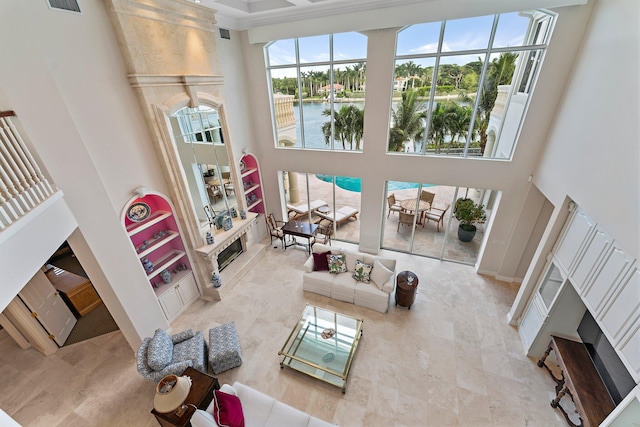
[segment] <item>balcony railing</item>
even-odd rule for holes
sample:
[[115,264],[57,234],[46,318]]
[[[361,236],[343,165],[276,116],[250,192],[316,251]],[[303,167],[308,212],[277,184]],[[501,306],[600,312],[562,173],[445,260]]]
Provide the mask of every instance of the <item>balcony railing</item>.
[[0,112],[0,230],[3,230],[50,197],[57,190],[49,183],[11,120],[15,113],[11,111]]

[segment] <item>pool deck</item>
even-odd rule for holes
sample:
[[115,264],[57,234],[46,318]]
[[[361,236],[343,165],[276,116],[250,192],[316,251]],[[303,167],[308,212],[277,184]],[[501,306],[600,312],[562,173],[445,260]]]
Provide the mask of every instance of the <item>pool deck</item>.
[[[412,252],[416,254],[456,261],[468,264],[475,264],[483,235],[483,226],[479,224],[477,233],[473,240],[467,243],[459,241],[457,237],[458,221],[451,217],[452,208],[449,208],[444,218],[444,227],[437,231],[436,224],[432,221],[416,227]],[[398,214],[393,211],[387,220],[387,204],[385,204],[384,230],[382,248],[410,252],[411,232],[410,227],[402,226],[398,229]],[[311,200],[319,199],[325,201],[333,210],[333,183],[323,181],[312,174],[308,174],[309,190]],[[357,243],[360,235],[360,220],[351,219],[338,227],[334,239]],[[350,206],[360,210],[361,200],[360,193],[346,190],[336,186],[335,199],[336,209],[346,206]],[[449,203],[453,204],[455,187],[445,186],[433,186],[424,189],[436,194],[434,201],[434,207],[443,208]],[[417,188],[390,191],[389,194],[394,193],[397,200],[411,199],[417,197]],[[306,192],[305,174],[298,174],[299,201],[295,204],[307,203]],[[479,195],[477,190],[470,188],[468,197],[478,200]],[[322,219],[316,215],[312,215],[313,223]],[[460,188],[459,194],[464,195],[466,188]],[[442,246],[447,234],[447,243]]]

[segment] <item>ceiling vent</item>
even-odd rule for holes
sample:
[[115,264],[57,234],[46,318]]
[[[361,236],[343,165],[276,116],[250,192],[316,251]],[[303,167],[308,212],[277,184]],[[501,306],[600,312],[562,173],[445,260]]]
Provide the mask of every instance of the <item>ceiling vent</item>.
[[53,9],[58,9],[67,11],[80,13],[81,11],[77,0],[48,0],[49,6]]
[[230,31],[227,29],[220,28],[220,37],[224,39],[229,39],[230,41]]

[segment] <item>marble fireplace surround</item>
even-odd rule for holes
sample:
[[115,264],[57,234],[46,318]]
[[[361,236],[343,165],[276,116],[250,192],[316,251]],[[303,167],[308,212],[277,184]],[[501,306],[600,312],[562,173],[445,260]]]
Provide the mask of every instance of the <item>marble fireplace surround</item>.
[[[258,243],[254,243],[250,231],[257,223],[258,213],[247,212],[247,219],[233,218],[233,227],[227,231],[211,228],[207,230],[214,235],[215,243],[196,248],[196,253],[207,263],[212,271],[221,274],[222,286],[218,288],[214,288],[210,280],[202,288],[203,294],[202,298],[213,301],[221,300],[223,294],[230,290],[237,281],[238,277],[249,269],[264,253],[265,245]],[[229,264],[223,271],[219,271],[218,258],[219,254],[238,239],[242,245],[242,253]]]

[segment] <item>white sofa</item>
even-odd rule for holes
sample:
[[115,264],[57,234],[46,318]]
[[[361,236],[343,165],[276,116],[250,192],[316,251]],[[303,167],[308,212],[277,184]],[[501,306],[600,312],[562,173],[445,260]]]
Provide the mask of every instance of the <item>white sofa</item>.
[[[304,264],[303,287],[305,291],[316,293],[338,300],[348,302],[384,313],[388,311],[390,300],[395,287],[395,278],[396,260],[392,258],[387,258],[364,253],[360,253],[347,250],[334,246],[329,246],[317,243],[313,245],[312,253],[323,253],[329,251],[333,254],[346,254],[347,273],[330,273],[326,271],[314,271],[314,258],[312,254]],[[370,276],[372,280],[368,283],[357,281],[352,277],[357,260],[374,266]]]
[[[331,427],[335,425],[321,420],[276,400],[250,387],[235,381],[233,385],[224,384],[219,390],[226,393],[236,395],[240,400],[244,417],[245,427],[280,427],[284,426],[291,427]],[[191,426],[196,427],[218,427],[212,415],[213,401],[206,410],[196,410],[191,419]]]

